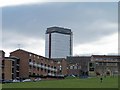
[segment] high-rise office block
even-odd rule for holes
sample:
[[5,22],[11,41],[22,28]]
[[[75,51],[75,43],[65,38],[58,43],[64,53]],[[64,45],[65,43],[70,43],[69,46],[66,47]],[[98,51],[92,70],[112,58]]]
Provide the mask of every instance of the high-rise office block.
[[72,54],[72,49],[73,47],[72,42],[73,42],[72,38],[72,34],[71,29],[64,28],[58,27],[49,27],[51,28],[47,28],[46,35],[45,50],[45,56],[49,58],[66,58],[66,56],[71,56]]

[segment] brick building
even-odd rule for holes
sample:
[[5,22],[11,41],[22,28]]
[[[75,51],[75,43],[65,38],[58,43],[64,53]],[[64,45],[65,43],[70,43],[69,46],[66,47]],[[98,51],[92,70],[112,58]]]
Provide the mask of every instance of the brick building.
[[59,66],[60,66],[59,69],[60,73],[64,75],[65,76],[69,75],[68,74],[68,70],[67,69],[68,63],[66,59],[64,58],[51,58],[55,61],[58,62]]
[[4,51],[0,51],[2,57],[1,60],[1,80],[6,80],[4,81],[9,80],[19,79],[19,58],[15,57],[5,57],[5,52]]
[[4,58],[5,54],[6,53],[2,50],[0,50],[0,83],[2,80],[2,62]]
[[19,58],[13,57],[5,57],[3,61],[2,62],[3,67],[2,74],[2,79],[5,80],[10,80],[19,79]]
[[21,49],[19,49],[12,52],[11,52],[9,57],[5,57],[5,52],[1,50],[0,51],[0,63],[1,61],[0,69],[1,73],[0,78],[0,80],[6,80],[21,79],[25,79],[34,77],[34,78],[38,77],[42,78],[46,78],[45,77],[49,79],[59,77],[67,76],[71,75],[80,76],[86,76],[90,75],[91,77],[92,73],[94,76],[99,73],[102,75],[114,75],[119,73],[118,70],[119,65],[118,65],[120,62],[120,56],[114,55],[101,55],[83,56],[70,56],[65,59],[66,58],[51,58],[51,59],[35,54],[31,52],[26,51]]
[[59,62],[51,59],[46,58],[42,56],[23,50],[19,49],[10,53],[10,57],[13,57],[14,56],[19,58],[20,59],[20,63],[19,64],[20,68],[19,72],[20,70],[19,77],[22,79],[24,79],[32,77],[40,77],[44,76],[42,77],[49,76],[53,77],[60,76],[64,76],[66,74],[64,70],[60,68],[65,64],[65,61],[63,60]]
[[67,57],[67,59],[66,59],[68,63],[68,75],[82,76],[87,75],[88,75],[88,70],[89,72],[88,67],[88,65],[90,61],[91,56],[90,58],[90,56],[69,56],[71,57]]
[[120,56],[114,55],[92,55],[91,58],[91,62],[90,69],[92,70],[88,70],[94,74],[92,75],[118,75],[119,71],[118,73],[118,69],[119,65],[118,65],[120,62]]

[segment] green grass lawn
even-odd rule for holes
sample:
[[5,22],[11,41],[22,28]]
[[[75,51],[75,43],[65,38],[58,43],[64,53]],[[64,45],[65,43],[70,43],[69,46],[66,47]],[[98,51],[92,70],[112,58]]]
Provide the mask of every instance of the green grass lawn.
[[52,80],[46,81],[32,82],[28,82],[12,83],[7,83],[2,85],[3,88],[118,88],[118,78],[116,77],[109,77],[103,78],[103,82],[101,84],[100,79],[101,78],[94,77],[96,78],[88,78],[86,79],[72,78],[73,79],[69,78],[61,80]]

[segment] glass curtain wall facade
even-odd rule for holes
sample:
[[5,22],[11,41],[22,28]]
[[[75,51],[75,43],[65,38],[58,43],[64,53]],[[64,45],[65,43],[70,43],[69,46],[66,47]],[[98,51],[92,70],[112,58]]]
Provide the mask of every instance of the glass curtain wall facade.
[[72,42],[73,42],[72,38],[72,34],[71,29],[62,28],[58,27],[50,27],[52,28],[47,28],[46,35],[45,39],[46,37],[45,48],[45,56],[49,58],[66,58],[66,56],[71,56],[72,54],[72,49],[73,51],[72,47],[73,48]]

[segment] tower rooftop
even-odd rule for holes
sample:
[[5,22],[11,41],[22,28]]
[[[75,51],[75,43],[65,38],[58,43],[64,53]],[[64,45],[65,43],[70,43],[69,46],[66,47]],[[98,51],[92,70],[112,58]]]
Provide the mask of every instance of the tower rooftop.
[[51,33],[55,33],[68,34],[72,34],[71,29],[69,29],[61,27],[49,27],[48,29],[47,27],[46,34]]

